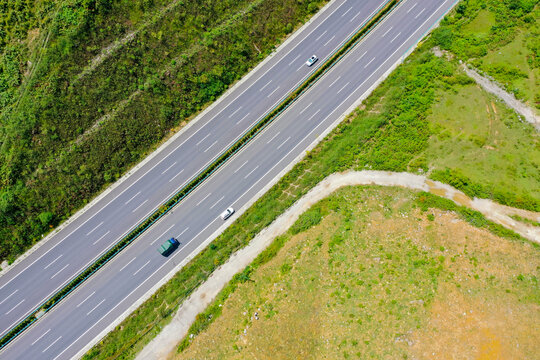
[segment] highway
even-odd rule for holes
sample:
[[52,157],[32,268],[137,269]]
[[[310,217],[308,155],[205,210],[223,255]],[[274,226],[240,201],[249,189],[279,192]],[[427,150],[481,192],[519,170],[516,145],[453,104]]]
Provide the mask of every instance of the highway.
[[[14,267],[0,278],[0,336],[4,334],[112,246],[155,210],[238,139],[249,127],[256,123],[311,73],[350,36],[358,30],[387,0],[346,1],[340,0],[333,3],[298,35],[283,47],[247,80],[222,99],[212,109],[136,171],[126,180],[101,199],[81,216],[57,233],[47,243]],[[303,64],[316,51],[320,59],[315,65],[309,68]]]
[[[451,8],[456,0],[404,0],[392,14],[254,140],[180,204],[111,262],[9,346],[0,354],[3,359],[67,359],[73,357],[156,283],[175,268],[175,264],[193,252],[224,223],[218,216],[228,205],[237,209],[246,204],[296,158],[300,155],[389,69]],[[338,33],[349,23],[360,23],[357,6],[371,5],[365,19],[382,3],[350,1],[336,1],[317,20],[324,25],[317,26],[313,21],[315,41],[310,42],[299,56],[294,48],[280,60],[275,57],[279,65],[273,67],[270,60],[266,65],[274,70],[265,72],[251,84],[245,83],[246,88],[238,87],[241,96],[236,97],[220,111],[217,107],[208,113],[210,126],[206,127],[203,120],[199,128],[194,126],[183,134],[189,137],[172,146],[171,157],[165,149],[161,159],[157,155],[145,171],[163,172],[159,178],[178,179],[184,171],[186,163],[181,162],[174,151],[191,141],[196,143],[189,152],[193,158],[218,146],[213,139],[228,137],[229,130],[215,131],[224,123],[226,129],[242,124],[260,104],[253,99],[266,98],[275,103],[275,93],[285,86],[282,82],[296,83],[288,78],[293,74],[300,80],[313,70],[302,64],[313,52],[323,58],[325,44],[335,36],[329,29],[335,27]],[[162,191],[155,185],[149,185],[147,190],[126,188],[118,196],[125,203],[120,214],[127,213],[131,206],[143,207],[148,201],[147,194]],[[181,247],[168,258],[164,258],[154,249],[169,236],[179,237]],[[96,229],[84,229],[95,239],[111,230],[100,224]],[[26,271],[11,277],[16,280],[2,280],[5,287],[19,283],[19,279],[25,276]],[[70,258],[79,254],[66,253],[48,260],[58,262],[64,257],[70,263],[76,263]],[[11,301],[5,296],[17,297],[22,288],[13,295],[1,288],[3,301]],[[245,95],[247,102],[236,104],[235,101]],[[101,220],[98,212],[92,220],[99,224]],[[122,216],[112,219],[116,224],[124,221]],[[297,41],[299,45],[302,37],[298,36],[289,45]],[[275,70],[275,77],[264,77]],[[333,18],[334,23],[323,24]],[[129,205],[137,199],[137,204]]]

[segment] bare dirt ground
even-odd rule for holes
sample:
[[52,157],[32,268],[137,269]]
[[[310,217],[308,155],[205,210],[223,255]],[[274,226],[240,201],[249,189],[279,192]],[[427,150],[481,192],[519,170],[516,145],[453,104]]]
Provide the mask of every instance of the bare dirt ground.
[[429,180],[424,176],[407,173],[398,173],[378,171],[350,171],[331,175],[325,179],[292,206],[269,226],[256,236],[248,246],[234,254],[227,263],[220,268],[184,302],[170,324],[166,326],[156,338],[144,348],[137,358],[142,360],[157,359],[165,359],[178,343],[187,333],[197,314],[203,311],[212,301],[219,292],[231,279],[235,274],[243,269],[254,260],[256,256],[266,248],[276,236],[283,234],[299,217],[303,213],[316,203],[338,189],[345,186],[364,185],[398,186],[416,190],[426,191],[451,200],[458,204],[481,212],[486,218],[507,228],[536,243],[540,243],[540,228],[516,221],[509,216],[513,214],[536,221],[540,221],[540,213],[537,213],[506,207],[485,199],[471,199],[461,192],[445,184]]

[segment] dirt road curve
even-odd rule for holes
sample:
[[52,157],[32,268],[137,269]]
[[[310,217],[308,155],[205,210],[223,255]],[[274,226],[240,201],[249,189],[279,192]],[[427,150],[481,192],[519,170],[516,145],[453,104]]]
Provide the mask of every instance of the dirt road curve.
[[175,346],[187,333],[197,314],[203,311],[225,285],[229,282],[233,275],[242,270],[254,260],[256,256],[266,248],[276,236],[284,233],[299,217],[303,213],[316,203],[338,189],[345,186],[368,185],[397,186],[424,191],[452,200],[457,204],[479,211],[488,219],[509,229],[534,242],[540,243],[540,227],[536,227],[513,220],[509,215],[516,215],[540,222],[540,213],[507,207],[485,199],[471,199],[463,193],[448,185],[430,180],[423,176],[406,173],[400,173],[377,171],[349,171],[344,173],[337,173],[327,177],[254,238],[249,245],[231,256],[228,262],[221,267],[184,302],[173,319],[152,342],[148,344],[138,356],[136,360],[166,359],[168,354],[174,350]]

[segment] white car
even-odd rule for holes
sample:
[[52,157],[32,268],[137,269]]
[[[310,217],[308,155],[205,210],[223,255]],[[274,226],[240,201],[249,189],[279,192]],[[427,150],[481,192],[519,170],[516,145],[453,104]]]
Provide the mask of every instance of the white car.
[[228,207],[223,213],[221,213],[220,217],[224,220],[228,219],[235,211],[232,207]]
[[313,55],[306,61],[306,65],[309,67],[313,65],[318,59],[319,58],[315,55]]

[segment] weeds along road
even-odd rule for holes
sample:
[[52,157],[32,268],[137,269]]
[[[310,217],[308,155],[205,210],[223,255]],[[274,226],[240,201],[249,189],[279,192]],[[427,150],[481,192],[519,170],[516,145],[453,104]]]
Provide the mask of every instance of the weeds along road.
[[[370,0],[366,1],[340,0],[333,3],[298,35],[284,46],[246,81],[225,97],[195,123],[145,163],[126,180],[97,202],[83,214],[56,234],[46,243],[0,278],[0,337],[4,334],[119,240],[150,214],[229,146],[247,129],[284,98],[291,90],[311,73],[352,34],[388,0]],[[311,68],[304,66],[304,62],[316,51],[321,61]]]
[[[99,337],[142,296],[147,293],[188,256],[196,251],[221,228],[235,219],[222,222],[218,215],[227,207],[242,208],[267,186],[341,117],[365,93],[415,45],[425,34],[453,5],[456,0],[404,0],[377,28],[255,139],[179,205],[59,305],[7,347],[0,355],[8,359],[67,359],[76,356]],[[53,289],[45,280],[76,272],[68,264],[75,264],[78,269],[86,262],[78,258],[98,246],[110,247],[113,229],[124,223],[124,232],[147,212],[154,208],[179,187],[205,163],[203,159],[212,158],[312,71],[303,64],[310,55],[317,54],[322,61],[365,21],[384,2],[337,1],[251,77],[197,123],[142,167],[128,180],[116,188],[107,202],[69,231],[31,260],[7,273],[2,279],[1,295],[14,309],[1,305],[2,326],[8,326],[6,312],[15,311],[28,301],[19,294],[33,298],[33,292],[47,286],[41,297]],[[179,237],[181,247],[168,258],[161,257],[156,249],[160,242],[171,236]],[[31,273],[43,280],[23,284],[21,279],[32,278]],[[158,200],[155,205],[148,204],[150,196]],[[94,257],[101,251],[93,251]]]

